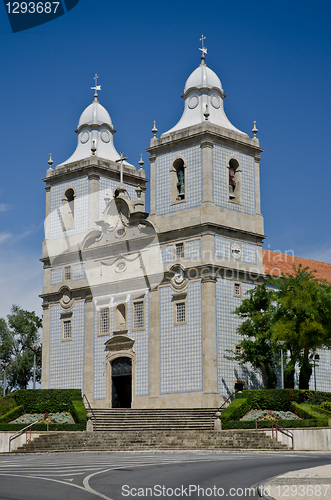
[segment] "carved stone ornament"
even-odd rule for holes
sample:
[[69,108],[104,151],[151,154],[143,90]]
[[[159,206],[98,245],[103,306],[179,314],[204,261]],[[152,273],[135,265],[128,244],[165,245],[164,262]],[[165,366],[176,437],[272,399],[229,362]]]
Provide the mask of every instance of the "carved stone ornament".
[[133,344],[136,341],[127,335],[123,334],[117,334],[106,342],[105,341],[105,345],[110,352],[125,351],[129,351],[133,352]]
[[188,281],[186,277],[185,279],[185,275],[184,271],[181,266],[175,266],[177,267],[170,269],[173,274],[173,276],[171,280],[171,285],[174,290],[182,290],[187,287]]
[[65,289],[62,293],[62,296],[60,300],[60,304],[63,309],[70,309],[72,306],[74,301],[72,297],[71,291],[69,289]]

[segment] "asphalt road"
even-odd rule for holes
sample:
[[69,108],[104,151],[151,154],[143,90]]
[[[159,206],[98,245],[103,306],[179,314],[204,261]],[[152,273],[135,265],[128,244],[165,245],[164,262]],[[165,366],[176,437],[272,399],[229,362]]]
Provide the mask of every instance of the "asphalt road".
[[120,500],[136,498],[230,498],[237,499],[258,497],[251,487],[268,478],[287,471],[327,464],[331,463],[331,454],[296,452],[186,452],[169,452],[117,453],[79,453],[4,455],[0,456],[0,500],[97,500],[98,498]]

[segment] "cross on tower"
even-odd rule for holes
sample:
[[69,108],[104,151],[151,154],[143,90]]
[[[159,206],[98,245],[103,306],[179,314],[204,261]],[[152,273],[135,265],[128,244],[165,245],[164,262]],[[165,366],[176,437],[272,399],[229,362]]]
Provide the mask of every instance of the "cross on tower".
[[121,152],[121,156],[117,161],[116,159],[116,163],[120,163],[120,185],[123,185],[123,161],[127,160],[129,158],[127,157],[123,157],[123,152]]
[[202,51],[202,57],[204,57],[204,54],[207,54],[207,48],[204,47],[204,41],[206,38],[203,34],[201,38],[200,39],[200,40],[202,43],[202,48],[200,48],[198,49]]
[[98,90],[101,90],[101,85],[98,86],[97,84],[97,80],[99,77],[96,73],[94,78],[95,82],[95,86],[90,88],[93,90],[95,90],[95,94],[93,94],[97,97],[98,94],[97,93]]

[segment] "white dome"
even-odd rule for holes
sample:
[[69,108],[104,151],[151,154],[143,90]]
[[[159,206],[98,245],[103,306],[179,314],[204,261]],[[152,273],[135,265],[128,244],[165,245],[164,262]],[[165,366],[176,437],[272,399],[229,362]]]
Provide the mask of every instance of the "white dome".
[[189,89],[196,88],[200,89],[202,88],[206,88],[210,89],[213,88],[217,88],[223,93],[222,85],[220,80],[216,73],[209,68],[203,63],[199,65],[199,67],[194,70],[189,77],[186,82],[184,90],[184,95]]
[[207,67],[203,58],[201,63],[191,74],[187,80],[185,85],[183,97],[185,101],[184,110],[182,117],[176,125],[161,136],[203,123],[210,123],[241,134],[248,136],[232,125],[228,119],[224,111],[223,101],[226,96],[223,91],[221,81],[214,71]]
[[80,129],[81,126],[86,125],[99,125],[106,124],[112,128],[112,121],[109,114],[105,108],[95,99],[83,112],[80,117],[77,128]]
[[[91,157],[93,154],[91,148],[95,149],[95,156],[116,162],[121,157],[114,146],[113,139],[113,135],[116,131],[113,127],[111,118],[108,112],[97,100],[97,95],[95,95],[94,101],[84,110],[80,117],[76,133],[78,134],[76,150],[67,160],[59,165],[76,162]],[[126,166],[134,167],[124,160]]]

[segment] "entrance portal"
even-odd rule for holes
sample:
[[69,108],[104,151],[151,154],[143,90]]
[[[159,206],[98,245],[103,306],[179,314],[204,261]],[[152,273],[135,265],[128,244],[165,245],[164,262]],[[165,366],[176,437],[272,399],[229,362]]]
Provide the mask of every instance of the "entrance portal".
[[112,408],[131,408],[132,384],[132,360],[127,357],[120,357],[113,360],[111,364],[112,370]]

